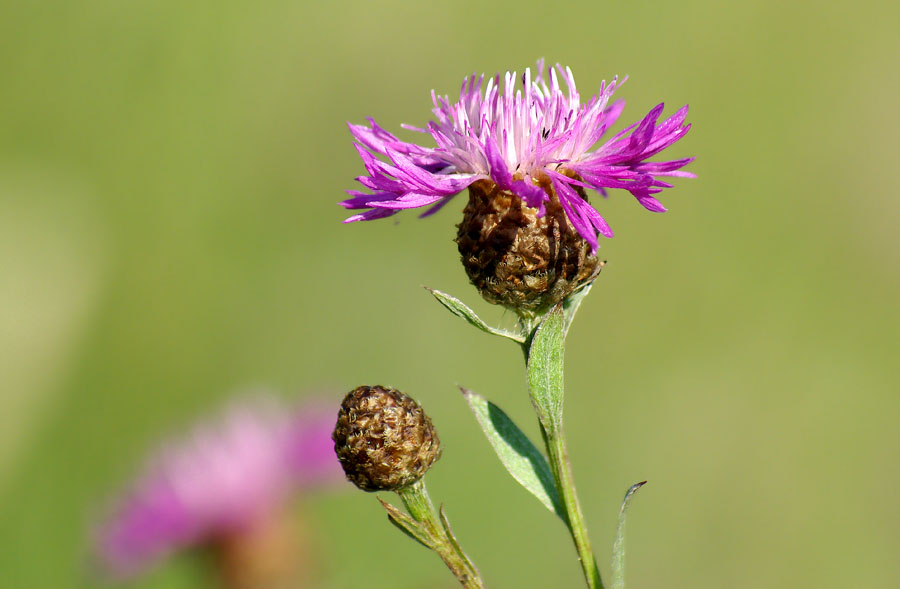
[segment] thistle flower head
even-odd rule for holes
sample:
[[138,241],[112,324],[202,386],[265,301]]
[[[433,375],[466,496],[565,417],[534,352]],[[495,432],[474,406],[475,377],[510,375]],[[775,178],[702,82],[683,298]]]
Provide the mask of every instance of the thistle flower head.
[[348,479],[363,491],[397,491],[419,480],[441,455],[440,441],[431,421],[419,404],[409,396],[395,389],[381,386],[361,386],[348,393],[342,403],[333,434],[335,451]]
[[581,285],[593,280],[604,265],[591,251],[589,244],[575,230],[567,218],[558,198],[553,192],[542,217],[536,209],[525,206],[520,198],[488,181],[480,180],[469,187],[470,196],[456,239],[464,268],[473,284],[487,301],[509,307],[522,316],[535,316],[566,297]]
[[612,230],[587,199],[585,189],[594,189],[605,196],[608,188],[626,189],[649,211],[660,212],[666,210],[654,195],[671,186],[660,177],[694,177],[681,169],[694,158],[652,162],[648,160],[683,137],[691,125],[684,125],[687,105],[659,124],[664,105],[656,105],[645,117],[603,141],[606,134],[622,113],[624,101],[609,102],[619,82],[602,83],[597,94],[582,103],[571,70],[558,65],[545,71],[542,59],[534,77],[528,68],[520,78],[514,71],[488,79],[474,74],[464,80],[457,103],[431,93],[436,119],[423,128],[405,127],[433,136],[434,148],[402,141],[369,119],[369,125],[349,125],[367,173],[357,179],[367,191],[348,191],[351,197],[340,204],[347,209],[366,209],[348,218],[347,222],[387,217],[403,209],[428,207],[422,217],[436,212],[455,195],[481,179],[495,184],[501,193],[517,196],[541,218],[555,197],[573,230],[589,244],[591,255],[597,251],[599,234],[612,238]]
[[[199,424],[187,437],[172,441],[152,456],[138,480],[118,503],[112,515],[98,530],[97,549],[101,566],[114,577],[132,576],[167,554],[186,548],[215,542],[253,528],[256,523],[271,518],[292,491],[300,487],[335,479],[336,469],[325,467],[326,461],[332,465],[334,460],[328,437],[332,416],[303,406],[296,413],[273,398],[265,397],[233,404],[218,418]],[[298,442],[307,446],[298,449]]]

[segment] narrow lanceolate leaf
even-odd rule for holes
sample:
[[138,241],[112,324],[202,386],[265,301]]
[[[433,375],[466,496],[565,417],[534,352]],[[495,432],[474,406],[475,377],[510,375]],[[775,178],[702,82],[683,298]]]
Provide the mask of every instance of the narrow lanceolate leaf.
[[458,299],[440,291],[425,287],[437,300],[453,314],[464,319],[471,325],[486,333],[503,337],[510,339],[519,343],[524,343],[525,339],[524,335],[515,333],[492,327],[486,323],[470,308]]
[[527,376],[530,396],[542,425],[550,435],[555,435],[561,430],[563,403],[563,353],[565,334],[565,319],[561,305],[558,305],[546,315],[533,336],[528,354],[527,367]]
[[408,536],[430,549],[434,550],[436,545],[434,540],[430,536],[417,522],[397,508],[379,498],[377,498],[387,512],[390,522]]
[[625,571],[625,527],[626,511],[636,491],[644,485],[648,481],[642,481],[631,486],[626,493],[621,506],[618,518],[616,536],[613,547],[612,564],[612,573],[613,579],[611,589],[624,589],[625,585],[624,579]]
[[491,445],[504,466],[513,477],[518,482],[536,497],[550,510],[566,521],[565,511],[560,500],[547,460],[528,438],[500,408],[476,393],[460,387],[465,398]]
[[451,528],[443,506],[442,504],[439,509],[440,522],[452,546],[457,553],[466,563],[471,569],[477,573],[478,569],[463,550]]
[[562,303],[564,318],[564,322],[563,335],[567,333],[574,319],[576,313],[584,299],[588,295],[593,285],[593,281],[565,298]]

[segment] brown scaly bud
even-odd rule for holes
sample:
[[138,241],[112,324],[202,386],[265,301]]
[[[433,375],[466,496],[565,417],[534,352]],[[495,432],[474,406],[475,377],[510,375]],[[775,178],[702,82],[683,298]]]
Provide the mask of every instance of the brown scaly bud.
[[396,389],[380,386],[360,386],[349,393],[343,400],[332,437],[336,453],[348,479],[364,491],[397,491],[419,480],[441,455],[440,441],[430,419],[416,401]]
[[[469,187],[469,199],[462,222],[458,226],[457,243],[467,275],[486,301],[508,307],[525,316],[537,314],[553,306],[582,285],[594,279],[604,263],[591,254],[591,245],[580,236],[569,220],[549,180],[543,177],[541,185],[550,198],[545,204],[546,214],[539,218],[537,209],[529,207],[515,194],[501,189],[490,180],[478,180]],[[587,201],[583,190],[576,186],[578,194]]]

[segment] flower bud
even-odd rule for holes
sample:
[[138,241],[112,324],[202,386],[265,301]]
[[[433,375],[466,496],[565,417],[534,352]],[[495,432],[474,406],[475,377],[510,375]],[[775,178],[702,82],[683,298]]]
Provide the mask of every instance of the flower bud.
[[[489,302],[511,308],[521,315],[537,314],[556,304],[580,286],[594,279],[603,265],[591,251],[591,246],[576,230],[568,218],[548,179],[543,186],[550,198],[545,203],[546,214],[539,216],[537,209],[529,207],[514,193],[504,190],[489,180],[480,180],[469,186],[469,199],[462,222],[458,226],[457,243],[467,275],[483,297]],[[576,187],[578,194],[586,200],[583,189]]]
[[363,491],[397,491],[420,479],[441,454],[440,441],[430,419],[413,399],[396,389],[380,386],[360,386],[349,393],[343,400],[332,437],[335,444],[335,451],[348,479]]

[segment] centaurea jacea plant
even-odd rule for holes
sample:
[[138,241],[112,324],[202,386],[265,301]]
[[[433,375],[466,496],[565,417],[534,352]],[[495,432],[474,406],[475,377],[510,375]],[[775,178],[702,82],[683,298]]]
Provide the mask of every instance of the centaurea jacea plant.
[[[662,178],[695,176],[681,169],[694,158],[649,161],[688,133],[687,105],[660,123],[664,105],[656,105],[645,117],[603,140],[623,111],[624,101],[610,102],[619,82],[602,83],[598,93],[582,104],[571,70],[558,65],[545,75],[543,61],[539,61],[535,79],[527,69],[522,77],[508,72],[503,78],[503,93],[499,74],[489,80],[473,75],[464,81],[457,103],[431,93],[436,119],[423,128],[405,127],[432,136],[434,148],[400,140],[370,119],[368,126],[349,125],[367,173],[357,179],[368,191],[348,191],[351,197],[340,205],[360,211],[346,222],[383,218],[409,208],[428,207],[421,216],[432,215],[466,187],[470,195],[455,239],[468,277],[487,301],[512,309],[519,316],[518,329],[512,332],[490,327],[457,298],[431,290],[443,305],[478,329],[519,342],[525,354],[530,397],[540,423],[546,458],[501,410],[473,392],[463,392],[502,462],[514,477],[562,519],[572,534],[588,587],[603,587],[575,490],[563,429],[563,353],[565,336],[579,306],[604,264],[597,257],[600,236],[613,237],[611,228],[589,201],[588,189],[607,197],[608,189],[626,189],[647,211],[666,211],[655,195],[672,186]],[[623,553],[620,524],[613,562],[614,587],[622,586]],[[625,497],[629,500],[638,484]]]

